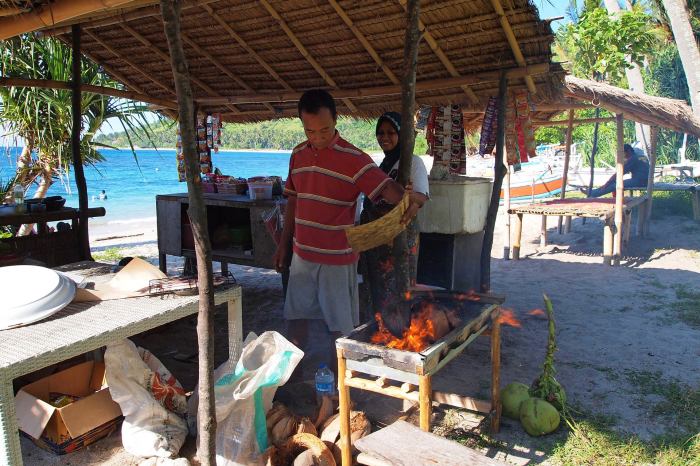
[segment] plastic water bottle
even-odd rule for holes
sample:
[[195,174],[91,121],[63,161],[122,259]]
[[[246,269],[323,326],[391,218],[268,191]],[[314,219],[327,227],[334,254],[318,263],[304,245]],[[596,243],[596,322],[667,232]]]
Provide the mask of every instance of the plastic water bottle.
[[24,190],[21,184],[18,183],[14,185],[13,192],[13,200],[16,207],[15,208],[17,213],[24,213]]
[[332,396],[335,392],[335,380],[334,373],[330,369],[327,364],[323,363],[319,367],[315,374],[315,380],[317,400],[320,402],[323,396]]

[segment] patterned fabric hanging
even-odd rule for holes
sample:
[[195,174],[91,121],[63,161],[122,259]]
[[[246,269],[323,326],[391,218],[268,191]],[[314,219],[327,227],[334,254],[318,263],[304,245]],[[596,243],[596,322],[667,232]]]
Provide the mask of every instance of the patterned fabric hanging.
[[480,139],[479,154],[483,156],[492,152],[496,144],[498,124],[498,99],[494,97],[490,97],[485,111],[482,126]]
[[435,159],[429,176],[434,179],[445,179],[450,174],[466,174],[466,147],[465,143],[462,111],[460,105],[453,105],[444,107],[433,107],[428,122],[426,133],[429,149],[429,154]]

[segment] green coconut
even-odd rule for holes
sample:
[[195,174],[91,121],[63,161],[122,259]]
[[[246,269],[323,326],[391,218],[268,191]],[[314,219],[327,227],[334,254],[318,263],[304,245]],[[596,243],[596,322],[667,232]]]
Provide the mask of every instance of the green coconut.
[[507,417],[517,420],[520,418],[520,406],[522,402],[530,398],[528,385],[518,382],[512,382],[503,388],[500,393],[502,406],[502,414]]
[[520,407],[520,420],[527,433],[533,436],[539,436],[548,434],[556,430],[560,422],[560,416],[558,410],[551,404],[541,399],[533,397],[523,401]]

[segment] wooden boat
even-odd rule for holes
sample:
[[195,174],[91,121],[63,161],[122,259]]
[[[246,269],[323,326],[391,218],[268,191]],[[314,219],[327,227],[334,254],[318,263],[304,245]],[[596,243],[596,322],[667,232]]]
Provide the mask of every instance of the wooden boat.
[[[539,174],[528,171],[521,174],[517,172],[511,176],[510,194],[511,202],[527,201],[528,202],[534,199],[554,196],[560,194],[563,184],[562,172],[552,172],[548,171],[542,174]],[[504,200],[504,189],[501,189],[500,199]]]

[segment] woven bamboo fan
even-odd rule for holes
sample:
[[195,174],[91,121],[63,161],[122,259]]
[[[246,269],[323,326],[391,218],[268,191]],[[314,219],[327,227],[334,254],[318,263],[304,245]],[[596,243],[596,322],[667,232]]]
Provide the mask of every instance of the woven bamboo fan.
[[407,194],[405,194],[401,202],[389,212],[385,215],[378,219],[369,223],[345,229],[346,234],[350,245],[355,253],[359,253],[385,244],[391,244],[392,240],[406,227],[400,222],[403,215],[406,211],[409,203]]

